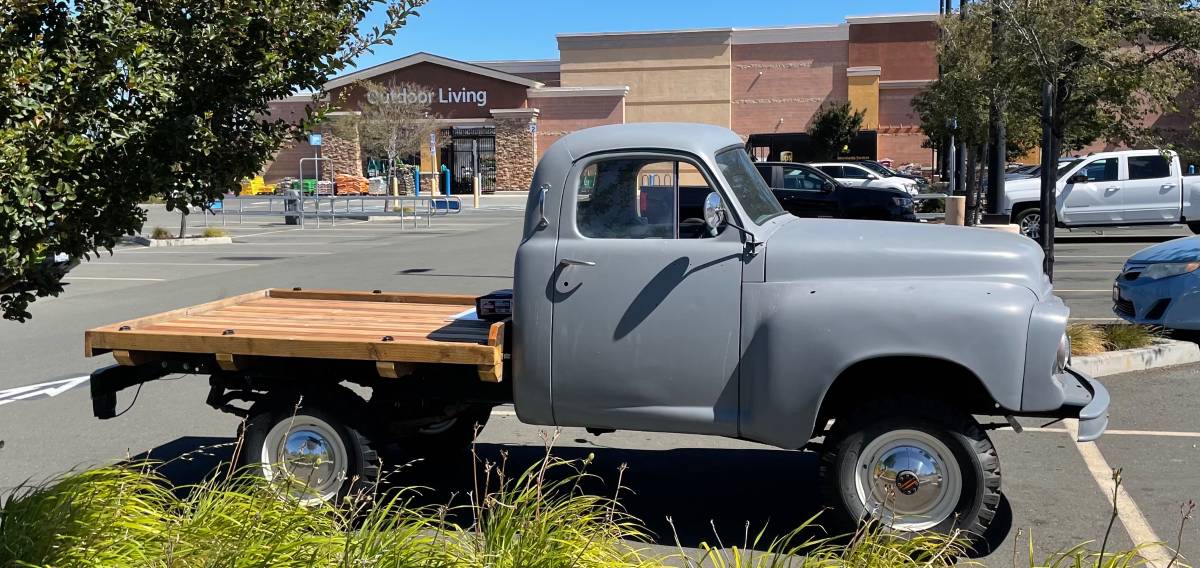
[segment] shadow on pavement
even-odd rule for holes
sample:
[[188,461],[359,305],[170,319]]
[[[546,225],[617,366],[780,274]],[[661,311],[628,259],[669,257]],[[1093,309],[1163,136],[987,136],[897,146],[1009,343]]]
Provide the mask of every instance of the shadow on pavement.
[[[587,472],[592,475],[579,485],[583,492],[612,497],[619,480],[623,487],[621,502],[628,513],[644,521],[653,544],[672,547],[678,544],[695,549],[702,542],[740,547],[765,527],[761,546],[797,527],[822,510],[817,475],[818,458],[815,453],[766,449],[683,448],[660,450],[621,449],[597,447],[556,447],[553,456],[581,462],[591,456]],[[470,454],[463,453],[434,461],[412,463],[400,468],[388,467],[386,488],[421,487],[415,505],[465,505],[474,487]],[[236,441],[232,438],[181,437],[138,457],[164,462],[158,471],[177,486],[195,484],[214,474],[224,475]],[[539,463],[546,451],[539,446],[508,446],[481,443],[475,447],[480,460],[495,463],[506,461],[507,476],[512,478]],[[979,552],[986,555],[1002,543],[1011,529],[1012,515],[1007,499],[1002,499],[999,512],[986,539],[988,549]],[[552,474],[559,479],[571,473],[567,468],[560,468]],[[471,521],[464,510],[455,521],[464,525]],[[816,529],[800,538],[824,536]],[[622,477],[619,470],[623,463],[629,466]]]

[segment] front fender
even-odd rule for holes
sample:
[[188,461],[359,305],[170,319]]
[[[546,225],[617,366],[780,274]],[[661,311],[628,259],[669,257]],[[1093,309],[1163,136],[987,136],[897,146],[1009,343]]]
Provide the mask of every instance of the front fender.
[[[910,278],[854,280],[820,280],[773,283],[748,283],[743,286],[743,356],[740,377],[740,434],[744,438],[783,447],[798,448],[809,440],[824,396],[841,373],[856,363],[882,357],[920,357],[952,361],[973,372],[1001,409],[1020,409],[1028,323],[1037,296],[1024,286],[984,281]],[[922,377],[878,377],[882,381],[904,380],[919,396]]]

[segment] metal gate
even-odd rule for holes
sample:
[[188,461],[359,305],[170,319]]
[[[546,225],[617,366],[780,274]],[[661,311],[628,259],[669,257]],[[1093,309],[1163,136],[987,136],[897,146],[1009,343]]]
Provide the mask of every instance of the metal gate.
[[489,193],[495,190],[496,172],[495,143],[494,128],[485,127],[465,129],[455,128],[452,132],[452,152],[453,192],[457,194],[473,192],[473,177],[479,176],[482,190]]

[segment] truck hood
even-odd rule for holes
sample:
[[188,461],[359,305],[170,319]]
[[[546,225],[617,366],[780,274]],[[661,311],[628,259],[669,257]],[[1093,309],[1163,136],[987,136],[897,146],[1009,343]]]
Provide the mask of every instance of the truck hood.
[[796,219],[784,224],[766,242],[766,281],[771,282],[829,279],[911,278],[1003,282],[1026,287],[1042,300],[1053,292],[1042,270],[1043,252],[1035,242],[1019,235],[988,229],[912,223],[834,219]]

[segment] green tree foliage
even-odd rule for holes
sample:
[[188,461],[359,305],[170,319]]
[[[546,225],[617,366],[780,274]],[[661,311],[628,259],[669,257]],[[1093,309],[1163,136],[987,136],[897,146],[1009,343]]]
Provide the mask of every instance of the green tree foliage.
[[850,103],[846,103],[823,105],[813,117],[808,133],[815,153],[823,160],[831,160],[836,158],[850,143],[862,128],[865,111],[852,109]]
[[[30,301],[63,291],[56,275],[44,268],[43,258],[57,252],[78,258],[112,248],[121,237],[141,228],[145,214],[137,205],[151,196],[164,196],[168,209],[199,210],[261,168],[284,140],[301,135],[323,116],[321,86],[364,52],[386,43],[425,0],[154,0],[8,0],[0,3],[0,306],[6,319],[25,320]],[[300,125],[269,117],[269,102],[299,92],[315,92],[312,108]],[[358,28],[369,11],[381,8],[387,14],[382,25],[362,31]]]
[[[964,13],[945,18],[938,56],[944,75],[917,98],[916,107],[931,138],[944,135],[947,117],[958,117],[961,136],[976,144],[986,136],[987,104],[993,94],[1000,93],[1009,105],[1006,113],[1010,152],[1022,152],[1038,144],[1040,137],[1041,84],[1049,80],[1057,86],[1053,134],[1060,151],[1074,151],[1098,140],[1144,148],[1164,145],[1180,136],[1158,129],[1144,118],[1187,110],[1179,106],[1180,96],[1196,87],[1195,77],[1200,65],[1200,3],[1193,0],[991,0],[966,5]],[[992,18],[998,13],[1004,28],[1005,53],[1001,65],[990,66]]]

